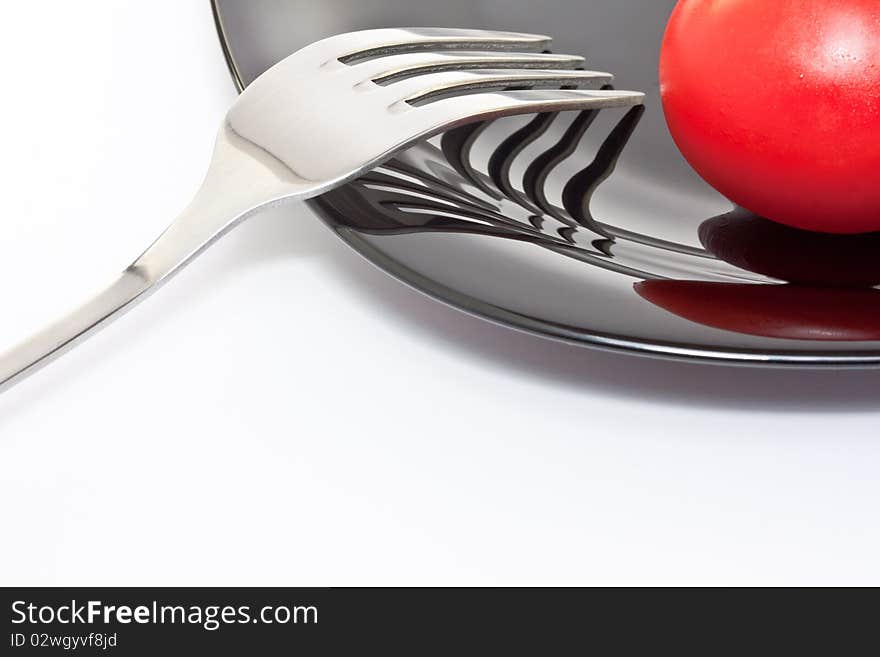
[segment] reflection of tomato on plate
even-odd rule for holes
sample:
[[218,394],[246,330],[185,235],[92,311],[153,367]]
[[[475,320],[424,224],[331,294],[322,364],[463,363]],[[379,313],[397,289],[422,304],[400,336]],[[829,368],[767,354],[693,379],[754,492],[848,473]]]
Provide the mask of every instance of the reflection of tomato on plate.
[[830,288],[790,285],[741,284],[677,280],[649,280],[635,284],[635,290],[642,298],[663,309],[685,319],[707,326],[751,335],[799,340],[855,341],[880,341],[880,290],[869,288]]
[[680,0],[670,19],[661,53],[660,78],[663,103],[670,132],[684,155],[705,180],[737,204],[775,221],[810,230],[847,233],[880,231],[880,2],[876,0]]

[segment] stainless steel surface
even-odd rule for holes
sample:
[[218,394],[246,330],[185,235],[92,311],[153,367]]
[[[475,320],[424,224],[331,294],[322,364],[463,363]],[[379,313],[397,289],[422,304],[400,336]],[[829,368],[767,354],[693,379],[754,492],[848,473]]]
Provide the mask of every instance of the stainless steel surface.
[[667,132],[659,101],[657,61],[664,26],[676,0],[547,0],[539,4],[525,0],[329,0],[321,4],[294,0],[216,0],[218,20],[236,78],[245,86],[254,76],[305,42],[335,32],[384,25],[419,24],[488,26],[503,20],[506,29],[535,28],[555,35],[561,49],[586,53],[588,65],[614,71],[621,85],[648,91],[644,113],[618,111],[502,120],[457,131],[418,145],[368,175],[308,202],[341,238],[392,275],[446,303],[495,322],[569,342],[656,356],[738,364],[841,368],[880,365],[880,242],[875,235],[848,239],[795,231],[732,210],[731,204],[700,180],[679,154]]
[[545,111],[596,109],[637,105],[644,98],[641,93],[587,88],[605,85],[612,79],[608,74],[572,69],[582,63],[581,57],[542,55],[550,38],[522,33],[435,28],[369,30],[337,35],[310,45],[289,56],[254,81],[230,109],[219,132],[209,171],[193,202],[153,244],[123,272],[111,286],[56,323],[0,356],[0,386],[8,385],[74,344],[151,292],[240,221],[271,204],[315,196],[349,181],[414,143],[455,126],[479,120]]

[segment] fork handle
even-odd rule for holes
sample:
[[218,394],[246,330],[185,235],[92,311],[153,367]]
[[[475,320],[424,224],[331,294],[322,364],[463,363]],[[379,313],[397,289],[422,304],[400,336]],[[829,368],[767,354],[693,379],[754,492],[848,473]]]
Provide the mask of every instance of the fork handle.
[[316,185],[299,178],[279,162],[240,137],[225,123],[220,132],[208,173],[202,186],[191,204],[148,249],[105,289],[62,318],[0,355],[0,391],[4,390],[71,348],[147,296],[200,253],[241,221],[263,207],[277,201],[310,196],[316,191]]
[[127,269],[112,284],[76,309],[0,356],[0,390],[7,388],[66,351],[129,307],[150,289],[151,285],[137,270]]

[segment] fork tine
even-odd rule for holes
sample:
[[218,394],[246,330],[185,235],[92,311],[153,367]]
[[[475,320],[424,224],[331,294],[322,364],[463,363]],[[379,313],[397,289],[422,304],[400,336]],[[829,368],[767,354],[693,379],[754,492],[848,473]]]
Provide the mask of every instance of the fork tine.
[[496,91],[442,99],[416,108],[402,100],[395,104],[392,109],[410,115],[414,124],[418,124],[426,134],[435,133],[466,123],[501,118],[506,116],[550,112],[573,111],[630,107],[643,104],[645,95],[639,92],[616,90],[582,90],[556,89],[551,90]]
[[353,71],[363,80],[370,80],[378,84],[385,85],[419,75],[446,71],[480,69],[575,69],[583,66],[585,61],[583,57],[573,55],[544,53],[447,51],[449,52],[427,52],[402,54],[370,60],[366,62],[354,64]]
[[552,40],[549,36],[513,32],[441,28],[389,28],[360,31],[334,36],[317,43],[312,46],[328,53],[327,59],[335,58],[344,63],[350,63],[375,57],[414,51],[454,49],[539,51],[546,50]]
[[497,70],[480,70],[433,73],[390,85],[387,89],[388,96],[415,105],[425,104],[446,96],[463,94],[471,91],[482,92],[494,89],[527,88],[557,88],[562,86],[579,87],[589,86],[598,88],[611,82],[614,78],[610,73],[580,70],[540,70],[511,71]]

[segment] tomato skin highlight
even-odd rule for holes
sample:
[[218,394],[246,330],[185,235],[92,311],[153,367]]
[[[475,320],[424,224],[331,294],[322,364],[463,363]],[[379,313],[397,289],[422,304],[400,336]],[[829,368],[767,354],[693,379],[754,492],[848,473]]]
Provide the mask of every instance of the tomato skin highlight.
[[679,0],[667,27],[660,58],[660,86],[667,123],[677,146],[696,171],[710,184],[736,204],[775,221],[808,230],[838,233],[858,233],[880,230],[880,1],[868,0]]

